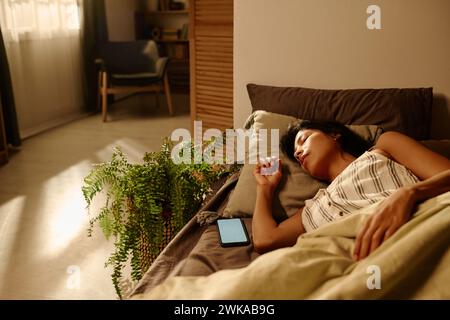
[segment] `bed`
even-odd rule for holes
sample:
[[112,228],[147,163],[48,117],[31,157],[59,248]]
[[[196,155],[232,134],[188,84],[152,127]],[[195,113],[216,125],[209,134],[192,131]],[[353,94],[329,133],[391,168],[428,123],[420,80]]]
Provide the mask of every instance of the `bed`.
[[[240,172],[224,178],[214,195],[164,249],[128,297],[132,299],[363,299],[386,298],[414,298],[437,299],[450,297],[450,288],[446,285],[450,280],[450,232],[450,193],[443,194],[420,205],[411,220],[369,257],[358,263],[353,262],[351,255],[355,234],[365,217],[373,211],[373,206],[365,208],[341,220],[299,237],[296,245],[260,255],[253,250],[252,244],[244,247],[222,248],[219,243],[218,235],[214,221],[215,216],[242,217],[250,236],[252,232],[252,205],[254,189],[251,173],[252,167],[245,165]],[[414,138],[440,154],[450,158],[450,140],[430,140],[431,113],[433,96],[432,88],[411,88],[326,90],[296,87],[276,87],[249,83],[247,87],[254,112],[246,122],[245,127],[274,128],[282,127],[294,119],[337,120],[350,126],[366,139],[374,143],[381,132],[391,130],[400,131]],[[287,178],[279,192],[275,219],[281,220],[292,214],[295,208],[325,185],[313,180],[291,164],[285,168]],[[381,288],[370,290],[370,276],[381,269]]]

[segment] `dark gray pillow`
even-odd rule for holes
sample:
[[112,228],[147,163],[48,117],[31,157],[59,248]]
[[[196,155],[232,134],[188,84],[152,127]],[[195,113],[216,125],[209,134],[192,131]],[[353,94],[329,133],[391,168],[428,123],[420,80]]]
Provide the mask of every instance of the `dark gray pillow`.
[[421,143],[431,150],[446,157],[446,158],[450,159],[450,140],[424,140],[426,141],[421,141]]
[[249,83],[247,87],[253,111],[263,110],[275,113],[289,115],[300,119],[317,120],[334,120],[346,124],[378,125],[386,131],[393,130],[401,132],[417,140],[429,139],[431,119],[431,111],[433,96],[432,88],[416,88],[358,89],[334,90],[315,89],[299,87],[279,87],[253,84]]

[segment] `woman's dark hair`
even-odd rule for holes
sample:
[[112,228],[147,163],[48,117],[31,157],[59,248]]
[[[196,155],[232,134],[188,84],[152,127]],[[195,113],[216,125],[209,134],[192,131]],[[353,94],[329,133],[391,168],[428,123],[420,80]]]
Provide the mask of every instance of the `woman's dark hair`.
[[343,150],[348,153],[356,157],[358,157],[371,147],[371,143],[370,143],[352,131],[346,126],[338,122],[332,121],[305,120],[300,122],[295,122],[289,125],[287,132],[281,137],[281,149],[289,158],[295,161],[294,152],[294,148],[295,138],[298,132],[302,130],[312,129],[319,130],[326,134],[333,135],[340,135],[340,138],[337,140]]

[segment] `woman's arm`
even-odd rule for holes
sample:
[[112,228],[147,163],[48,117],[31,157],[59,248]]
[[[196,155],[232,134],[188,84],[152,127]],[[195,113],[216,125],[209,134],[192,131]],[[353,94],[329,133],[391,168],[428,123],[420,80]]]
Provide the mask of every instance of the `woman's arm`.
[[273,219],[272,210],[274,191],[280,180],[282,175],[281,170],[281,161],[278,170],[274,175],[266,176],[261,175],[260,170],[264,165],[258,164],[253,173],[257,183],[257,193],[255,209],[253,216],[252,225],[253,240],[255,251],[261,254],[278,248],[292,246],[300,235],[305,232],[301,220],[302,207],[292,216],[279,224]]
[[402,164],[408,168],[423,181],[410,186],[401,188],[394,193],[379,205],[376,213],[368,217],[363,227],[356,237],[354,253],[354,259],[359,260],[365,258],[408,221],[416,204],[420,202],[436,196],[445,192],[450,191],[450,160],[435,153],[428,149],[418,142],[402,134],[395,132],[387,132],[380,137],[374,149],[380,149],[386,153],[394,160]]
[[376,149],[380,149],[389,154],[392,159],[408,168],[418,177],[422,180],[425,180],[443,171],[450,169],[450,160],[445,157],[438,154],[427,148],[419,142],[403,134],[394,131],[390,131],[382,134],[374,147]]
[[447,169],[426,180],[420,182],[408,188],[413,192],[413,200],[416,202],[421,202],[428,199],[449,191],[450,191],[450,169]]

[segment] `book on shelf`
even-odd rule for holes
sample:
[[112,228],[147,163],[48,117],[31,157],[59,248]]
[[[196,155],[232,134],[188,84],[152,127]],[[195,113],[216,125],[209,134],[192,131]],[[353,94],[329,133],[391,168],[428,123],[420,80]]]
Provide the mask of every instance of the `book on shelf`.
[[187,40],[188,38],[188,24],[186,23],[184,24],[183,24],[180,35],[180,39],[184,39]]
[[186,4],[188,3],[187,0],[183,1],[165,0],[159,0],[159,10],[162,11],[175,11],[186,10],[188,5]]
[[178,40],[178,33],[179,35],[178,29],[174,28],[162,28],[161,31],[161,39],[164,40]]
[[184,10],[185,8],[185,4],[183,2],[171,1],[169,3],[169,10]]

